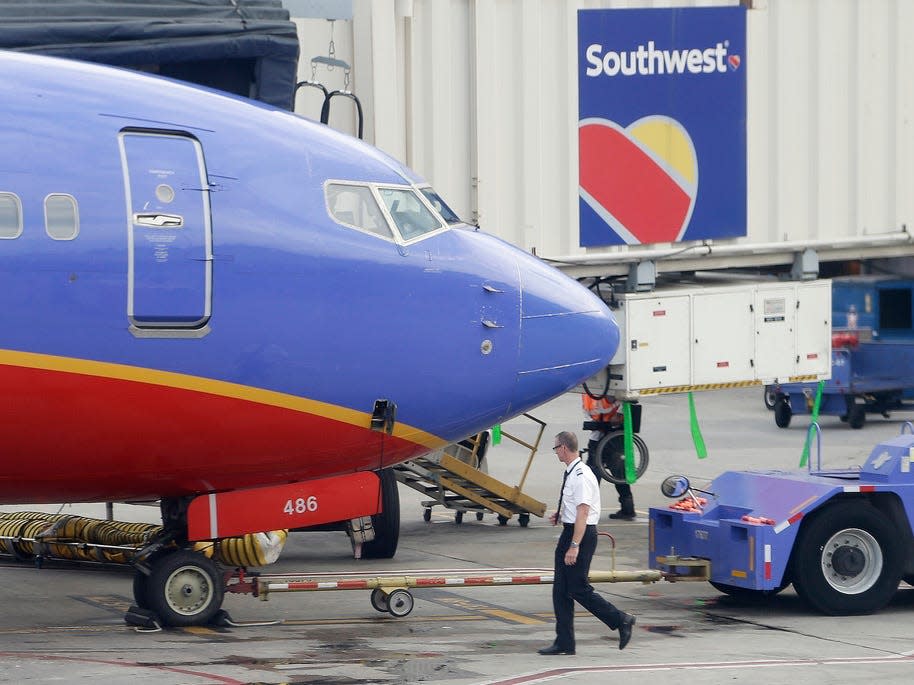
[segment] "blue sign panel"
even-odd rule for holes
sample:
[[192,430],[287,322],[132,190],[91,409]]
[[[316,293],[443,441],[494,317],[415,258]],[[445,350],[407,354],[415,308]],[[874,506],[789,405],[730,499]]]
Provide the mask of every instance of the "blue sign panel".
[[736,6],[709,8],[579,10],[578,23],[580,246],[640,244],[746,236],[746,10]]

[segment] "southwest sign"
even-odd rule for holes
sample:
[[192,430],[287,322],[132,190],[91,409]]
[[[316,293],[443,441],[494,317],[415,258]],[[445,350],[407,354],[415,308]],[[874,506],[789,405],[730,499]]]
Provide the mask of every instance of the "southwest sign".
[[746,236],[746,15],[743,7],[578,10],[579,151],[580,246],[624,245]]

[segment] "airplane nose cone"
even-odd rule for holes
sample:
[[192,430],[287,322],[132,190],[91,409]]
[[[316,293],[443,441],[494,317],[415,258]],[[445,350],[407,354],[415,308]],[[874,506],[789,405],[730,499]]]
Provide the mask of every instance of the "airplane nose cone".
[[536,406],[585,381],[607,365],[618,347],[620,336],[618,325],[608,307],[595,295],[572,279],[530,255],[523,255],[521,267],[521,317],[518,372],[515,398],[529,407]]

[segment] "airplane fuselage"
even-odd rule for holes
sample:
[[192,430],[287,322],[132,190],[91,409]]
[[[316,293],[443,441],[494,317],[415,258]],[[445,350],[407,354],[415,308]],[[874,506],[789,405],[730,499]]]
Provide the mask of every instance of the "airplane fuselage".
[[[374,148],[291,114],[182,84],[86,64],[0,53],[0,151],[0,385],[3,397],[0,442],[0,502],[120,500],[169,497],[304,480],[385,467],[477,432],[550,399],[604,366],[615,349],[619,333],[606,307],[584,289],[533,257],[475,229],[442,220],[431,203],[417,209],[438,221],[413,238],[394,216],[402,205],[385,201],[399,193],[411,203],[423,181]],[[336,193],[354,190],[376,198],[391,232],[329,205]],[[377,399],[397,405],[392,431],[371,430],[371,415]]]

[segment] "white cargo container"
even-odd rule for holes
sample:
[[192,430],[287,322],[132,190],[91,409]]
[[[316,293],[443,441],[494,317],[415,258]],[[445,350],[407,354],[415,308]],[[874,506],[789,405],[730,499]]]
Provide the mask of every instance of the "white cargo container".
[[[738,2],[638,0],[354,0],[352,20],[333,23],[337,55],[353,63],[352,86],[364,103],[366,139],[407,162],[430,180],[462,216],[478,221],[482,228],[556,263],[576,276],[622,274],[632,261],[656,260],[657,271],[787,264],[808,247],[823,261],[914,255],[908,228],[914,225],[914,92],[908,85],[914,80],[914,2],[899,0],[747,0],[747,116],[748,236],[697,243],[583,249],[579,247],[577,125],[577,9],[732,5]],[[324,20],[299,20],[303,39],[302,78],[311,77],[310,56],[327,53],[330,25]],[[351,117],[341,110],[332,123],[355,130]],[[329,80],[342,79],[342,73],[322,75]]]
[[[636,398],[642,395],[784,382],[822,380],[830,377],[831,285],[827,280],[796,282],[671,287],[651,292],[621,294],[614,302],[616,317],[621,327],[621,343],[609,367],[609,392],[617,397]],[[590,380],[591,391],[601,392],[606,383],[606,375]]]

